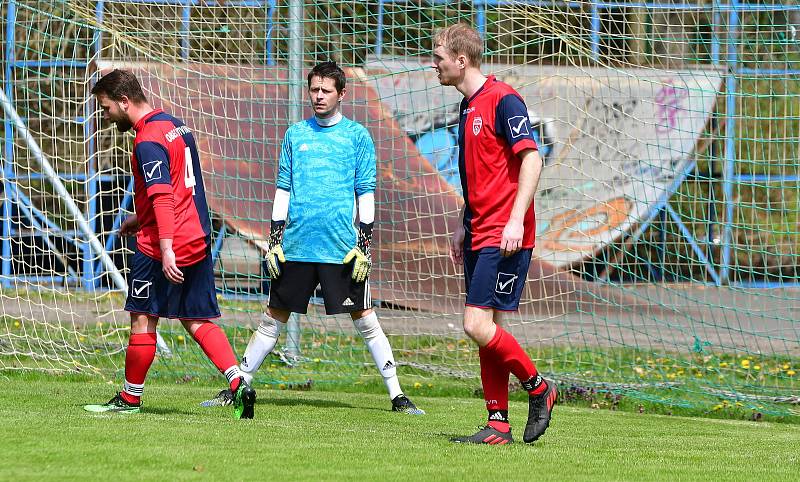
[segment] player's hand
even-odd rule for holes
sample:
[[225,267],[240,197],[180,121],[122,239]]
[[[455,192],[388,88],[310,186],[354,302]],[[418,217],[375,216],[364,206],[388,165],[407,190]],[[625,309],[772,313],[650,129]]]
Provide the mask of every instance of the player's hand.
[[459,266],[463,264],[463,249],[465,238],[465,229],[462,223],[459,224],[452,236],[450,244],[450,258],[454,265]]
[[352,279],[359,283],[364,282],[368,277],[371,271],[372,262],[368,256],[358,247],[355,247],[350,250],[343,260],[343,264],[348,264],[355,259],[352,273]]
[[269,248],[266,256],[267,268],[268,273],[271,279],[276,279],[281,275],[280,263],[285,263],[286,261],[282,248],[282,240],[286,225],[285,221],[276,221],[271,221],[269,244]]
[[170,249],[162,250],[162,270],[166,278],[172,283],[179,284],[184,281],[183,272],[177,267],[175,255],[174,251]]
[[280,263],[285,263],[285,257],[281,245],[277,244],[271,248],[266,255],[267,267],[268,272],[271,279],[275,279],[279,277],[281,273]]
[[524,231],[524,225],[520,220],[512,219],[510,218],[503,231],[501,243],[501,255],[505,257],[513,255],[521,249],[522,242]]
[[121,224],[118,231],[120,236],[134,236],[139,230],[138,216],[134,214],[127,217]]

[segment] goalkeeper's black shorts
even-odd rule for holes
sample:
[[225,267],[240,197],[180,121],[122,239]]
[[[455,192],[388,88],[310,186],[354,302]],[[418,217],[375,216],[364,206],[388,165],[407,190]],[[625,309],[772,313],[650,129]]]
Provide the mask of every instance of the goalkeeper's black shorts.
[[287,261],[281,264],[281,273],[279,277],[270,281],[268,306],[273,308],[305,314],[310,300],[317,286],[320,285],[327,315],[361,311],[372,307],[372,303],[368,280],[358,283],[352,279],[352,264],[335,264]]

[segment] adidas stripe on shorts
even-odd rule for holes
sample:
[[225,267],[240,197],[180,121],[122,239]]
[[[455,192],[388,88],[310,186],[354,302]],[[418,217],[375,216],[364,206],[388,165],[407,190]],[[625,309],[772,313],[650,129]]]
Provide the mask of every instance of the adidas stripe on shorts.
[[[276,279],[269,280],[269,307],[297,313],[305,314],[311,297],[318,284],[321,288],[327,315],[361,311],[372,307],[372,303],[368,280],[357,284],[352,278],[353,264],[335,264],[287,261],[281,264],[281,275]],[[265,265],[262,272],[267,273]]]

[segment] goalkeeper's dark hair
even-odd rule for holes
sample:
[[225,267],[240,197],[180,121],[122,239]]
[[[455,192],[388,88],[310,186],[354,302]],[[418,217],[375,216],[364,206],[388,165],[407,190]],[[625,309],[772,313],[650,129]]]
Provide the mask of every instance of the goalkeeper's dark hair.
[[346,76],[343,70],[333,61],[326,61],[318,64],[309,72],[307,80],[309,89],[311,86],[311,82],[313,77],[329,78],[334,80],[336,90],[340,93],[346,87]]
[[96,82],[91,91],[92,95],[104,94],[114,101],[120,101],[125,97],[135,104],[147,103],[147,99],[136,76],[131,72],[126,70],[114,69]]

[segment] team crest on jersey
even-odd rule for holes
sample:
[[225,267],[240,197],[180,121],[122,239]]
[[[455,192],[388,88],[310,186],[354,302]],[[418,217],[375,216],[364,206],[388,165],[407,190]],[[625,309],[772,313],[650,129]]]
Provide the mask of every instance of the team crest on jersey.
[[473,134],[477,136],[481,130],[483,122],[482,123],[482,118],[479,116],[473,119],[472,127],[473,133]]
[[516,116],[508,119],[508,124],[511,134],[512,138],[516,138],[523,135],[529,135],[528,122],[528,116]]
[[144,175],[145,182],[149,182],[161,179],[161,166],[164,162],[160,161],[154,161],[143,164],[142,168]]

